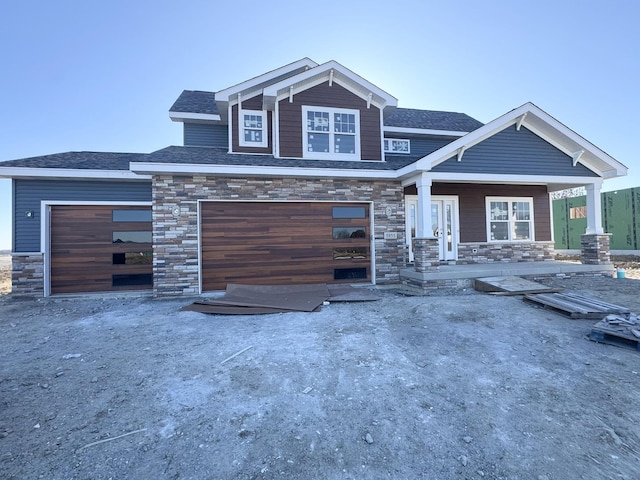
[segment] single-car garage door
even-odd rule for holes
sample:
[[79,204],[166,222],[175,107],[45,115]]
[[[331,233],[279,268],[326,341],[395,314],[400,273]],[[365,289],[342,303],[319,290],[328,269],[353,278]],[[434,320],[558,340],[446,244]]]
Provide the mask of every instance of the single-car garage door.
[[152,235],[151,208],[142,206],[68,205],[50,206],[50,289],[52,294],[98,292],[145,289],[152,288]]
[[268,284],[365,282],[371,279],[370,224],[369,203],[274,202],[202,202],[201,207],[201,235],[202,291],[223,290],[228,283]]

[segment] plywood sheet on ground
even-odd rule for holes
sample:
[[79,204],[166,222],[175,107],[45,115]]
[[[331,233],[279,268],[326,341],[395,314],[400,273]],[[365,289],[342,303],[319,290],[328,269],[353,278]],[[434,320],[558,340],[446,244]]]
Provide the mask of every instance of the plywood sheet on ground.
[[539,283],[516,276],[497,276],[495,277],[487,277],[475,279],[474,284],[475,290],[492,293],[511,294],[515,295],[519,294],[551,292],[558,292],[559,290],[548,287]]
[[380,299],[370,292],[362,289],[356,289],[350,286],[329,286],[325,284],[293,285],[253,285],[229,284],[224,296],[219,298],[205,301],[199,301],[182,308],[182,310],[229,315],[233,314],[242,315],[279,313],[293,311],[311,312],[315,310],[326,301],[369,301]]

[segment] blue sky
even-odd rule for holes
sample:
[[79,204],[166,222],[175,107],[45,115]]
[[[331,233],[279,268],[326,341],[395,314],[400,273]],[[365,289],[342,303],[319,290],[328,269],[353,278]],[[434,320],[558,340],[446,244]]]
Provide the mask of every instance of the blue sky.
[[[146,152],[181,143],[181,126],[169,120],[168,109],[183,89],[218,90],[306,56],[318,62],[336,60],[399,99],[401,107],[465,112],[485,123],[526,102],[532,102],[629,167],[629,177],[605,183],[604,191],[640,185],[640,157],[636,152],[637,114],[640,109],[640,33],[636,21],[640,14],[637,2],[538,1],[534,2],[492,1],[326,1],[307,5],[298,1],[114,1],[105,2],[8,0],[0,8],[1,109],[0,122],[0,161],[77,150]],[[10,181],[0,179],[0,249],[11,248]]]

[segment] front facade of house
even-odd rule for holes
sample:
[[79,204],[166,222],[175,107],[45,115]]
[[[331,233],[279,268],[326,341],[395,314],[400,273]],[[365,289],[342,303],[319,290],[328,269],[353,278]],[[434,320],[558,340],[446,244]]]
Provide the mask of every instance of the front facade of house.
[[[602,181],[626,174],[626,167],[532,104],[526,104],[485,125],[464,114],[397,108],[397,99],[336,62],[318,64],[306,58],[218,92],[184,91],[170,110],[170,119],[183,124],[184,143],[147,154],[72,152],[0,163],[0,176],[13,179],[13,292],[34,295],[49,295],[130,290],[151,290],[157,295],[191,295],[224,289],[227,283],[279,284],[294,283],[401,283],[401,271],[409,266],[425,273],[441,264],[542,261],[554,256],[549,192],[584,185],[594,206],[598,208]],[[603,261],[606,239],[598,216],[592,214],[587,223],[587,261]]]

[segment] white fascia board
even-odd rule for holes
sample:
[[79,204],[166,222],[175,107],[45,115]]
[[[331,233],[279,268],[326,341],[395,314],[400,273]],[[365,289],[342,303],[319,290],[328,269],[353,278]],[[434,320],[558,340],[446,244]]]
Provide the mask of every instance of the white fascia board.
[[209,114],[186,112],[169,112],[170,119],[175,122],[184,122],[185,120],[208,121],[221,121],[221,116],[217,114]]
[[299,167],[295,168],[288,167],[268,166],[234,165],[214,165],[190,164],[136,162],[131,162],[131,171],[151,175],[166,174],[227,176],[258,177],[266,176],[271,177],[309,177],[322,178],[326,177],[333,178],[374,179],[393,179],[397,178],[397,172],[393,170],[359,169],[345,169],[335,168],[331,169]]
[[[288,78],[264,88],[263,93],[264,97],[278,98],[279,90],[285,89],[294,84],[307,81],[317,76],[323,78],[330,75],[331,70],[337,72],[348,80],[360,85],[375,95],[381,98],[384,105],[393,107],[397,106],[397,99],[365,79],[361,77],[337,62],[332,60],[294,76]],[[337,80],[335,74],[333,82]],[[340,84],[344,86],[344,81]]]
[[252,87],[261,83],[268,82],[269,80],[303,67],[307,67],[311,69],[317,66],[319,64],[306,57],[297,61],[268,72],[215,93],[215,101],[229,101],[231,96],[251,88]]
[[453,131],[443,130],[428,129],[414,128],[404,127],[384,126],[383,131],[391,133],[417,134],[424,135],[449,136],[462,137],[470,132]]
[[6,167],[0,167],[0,178],[65,178],[88,179],[128,180],[150,180],[152,176],[135,174],[129,170],[103,170],[81,169],[43,168]]

